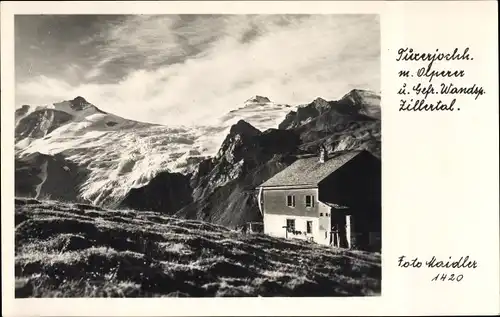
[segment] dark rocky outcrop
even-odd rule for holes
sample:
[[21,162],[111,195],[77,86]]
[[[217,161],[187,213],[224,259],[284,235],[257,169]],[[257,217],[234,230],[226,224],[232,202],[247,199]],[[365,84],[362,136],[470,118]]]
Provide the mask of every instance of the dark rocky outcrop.
[[91,108],[97,112],[100,113],[106,114],[106,113],[90,103],[82,97],[78,96],[72,100],[69,100],[70,106],[70,108],[74,110],[75,111],[80,111],[84,110],[88,108]]
[[16,109],[15,114],[15,116],[16,120],[24,116],[29,112],[30,108],[30,106],[28,105],[22,105],[20,108]]
[[205,159],[200,162],[195,170],[195,171],[191,177],[190,183],[192,188],[194,188],[198,187],[202,179],[213,169],[215,165],[214,162],[214,158],[210,157]]
[[[215,157],[206,159],[201,161],[193,174],[187,176],[165,172],[157,176],[145,186],[130,191],[120,206],[143,210],[152,210],[167,213],[177,210],[176,215],[180,217],[195,219],[202,219],[229,226],[256,220],[260,217],[255,200],[254,187],[259,184],[285,167],[294,160],[292,153],[297,152],[300,141],[299,137],[292,131],[272,129],[262,132],[241,119],[230,130]],[[174,194],[169,193],[173,190]]]
[[129,208],[137,210],[151,210],[167,214],[172,214],[179,209],[192,201],[191,193],[192,191],[189,182],[191,177],[178,173],[162,172],[155,176],[146,186],[131,189],[120,204],[119,208]]
[[[201,162],[198,169],[204,172],[195,174],[192,179],[193,189],[193,202],[176,213],[178,216],[209,221],[228,226],[236,226],[251,221],[259,220],[261,216],[257,208],[254,189],[258,185],[293,162],[294,158],[293,154],[297,152],[300,141],[299,137],[292,131],[272,129],[262,132],[252,128],[248,123],[241,121],[234,125],[222,145],[217,156],[210,161]],[[212,167],[211,171],[207,173],[207,167]]]
[[210,195],[215,188],[222,186],[249,173],[253,169],[263,164],[268,161],[275,155],[286,155],[296,152],[300,143],[299,137],[292,131],[271,129],[261,132],[253,127],[245,121],[241,120],[231,128],[230,132],[222,144],[217,155],[212,162],[212,170],[206,176],[199,180],[193,192],[193,198],[195,201],[201,198]]
[[27,137],[34,138],[40,138],[73,119],[71,115],[65,112],[52,109],[40,109],[42,110],[37,110],[20,119],[15,129],[15,140],[17,141]]
[[234,228],[252,221],[261,221],[262,217],[259,211],[257,203],[255,187],[282,170],[292,163],[296,158],[291,155],[275,155],[268,161],[260,165],[249,169],[238,177],[221,186],[215,188],[210,192],[204,192],[197,200],[186,206],[177,212],[176,216],[184,218],[203,220]]
[[329,102],[323,99],[318,97],[312,102],[306,105],[299,106],[299,108],[295,111],[290,112],[285,118],[283,122],[279,124],[278,129],[292,129],[300,126],[308,122],[314,118],[329,110],[330,106]]
[[353,90],[339,100],[327,102],[320,98],[307,105],[298,108],[296,112],[290,112],[283,122],[279,125],[281,129],[291,129],[301,136],[301,150],[308,152],[316,152],[320,144],[325,145],[328,151],[334,151],[360,149],[365,149],[380,157],[381,146],[380,97],[374,93],[362,90]]
[[15,195],[18,197],[26,197],[52,199],[63,201],[83,201],[78,195],[80,185],[86,177],[88,173],[86,169],[67,160],[61,155],[47,155],[36,152],[36,153],[21,157],[16,157],[15,162]]
[[344,101],[351,104],[357,111],[359,113],[377,119],[381,119],[381,112],[380,103],[381,99],[379,95],[369,91],[357,89],[352,90],[341,99]]

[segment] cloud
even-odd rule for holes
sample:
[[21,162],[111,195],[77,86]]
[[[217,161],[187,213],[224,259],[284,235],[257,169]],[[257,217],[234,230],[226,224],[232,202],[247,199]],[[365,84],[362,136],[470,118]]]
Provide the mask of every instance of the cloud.
[[[338,98],[353,88],[365,88],[380,91],[380,34],[378,17],[371,15],[327,15],[295,16],[288,15],[146,16],[139,15],[113,21],[103,32],[85,39],[85,45],[96,43],[91,59],[96,62],[87,68],[72,63],[63,74],[30,77],[18,82],[16,92],[17,102],[39,104],[73,98],[79,94],[104,110],[132,119],[171,125],[194,124],[217,118],[237,107],[252,95],[264,95],[277,102],[295,104],[309,102],[319,96],[328,99]],[[71,76],[80,78],[78,82],[66,80]],[[80,39],[73,45],[79,45]]]

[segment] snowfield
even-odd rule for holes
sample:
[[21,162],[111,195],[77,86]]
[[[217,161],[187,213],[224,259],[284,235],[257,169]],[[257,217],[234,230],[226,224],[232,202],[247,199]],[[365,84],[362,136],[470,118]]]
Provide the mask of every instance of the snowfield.
[[[73,100],[57,103],[47,106],[26,106],[16,112],[16,129],[23,132],[16,142],[16,156],[21,157],[37,152],[49,155],[61,154],[70,161],[89,170],[89,177],[81,184],[79,196],[92,204],[112,206],[119,202],[130,189],[145,185],[158,173],[164,171],[188,173],[192,171],[193,166],[202,159],[215,155],[232,124],[243,118],[263,130],[274,127],[281,121],[290,110],[289,106],[275,104],[269,101],[252,98],[237,109],[225,115],[209,125],[169,127],[129,120],[102,111],[82,98],[78,97]],[[55,121],[54,113],[68,115],[71,119],[67,121]],[[44,115],[35,116],[44,111]]]

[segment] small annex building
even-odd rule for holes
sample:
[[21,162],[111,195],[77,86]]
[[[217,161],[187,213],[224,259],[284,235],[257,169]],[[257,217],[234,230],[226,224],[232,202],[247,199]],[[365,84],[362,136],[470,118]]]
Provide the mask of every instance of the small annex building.
[[381,164],[380,159],[365,150],[336,152],[329,155],[322,146],[319,155],[305,158],[299,158],[292,164],[257,187],[259,208],[263,216],[264,233],[273,236],[308,240],[321,244],[344,248],[352,248],[379,251],[381,247]]

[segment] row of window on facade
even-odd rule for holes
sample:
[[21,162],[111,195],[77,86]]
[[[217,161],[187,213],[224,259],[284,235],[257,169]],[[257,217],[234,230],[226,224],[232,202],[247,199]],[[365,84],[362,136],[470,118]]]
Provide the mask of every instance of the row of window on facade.
[[[286,227],[288,231],[295,231],[295,219],[286,219]],[[313,222],[311,221],[306,221],[306,233],[312,233]]]
[[[305,198],[305,206],[308,207],[314,207],[314,196],[312,195],[306,195]],[[295,207],[296,205],[295,195],[288,195],[287,198],[287,206],[291,207]]]
[[[308,207],[314,207],[314,196],[310,195],[306,195],[305,198],[305,206]],[[295,207],[295,195],[288,195],[287,198],[287,206],[291,207]],[[329,217],[329,213],[325,213],[325,216]],[[323,213],[320,213],[320,216],[323,216]]]

